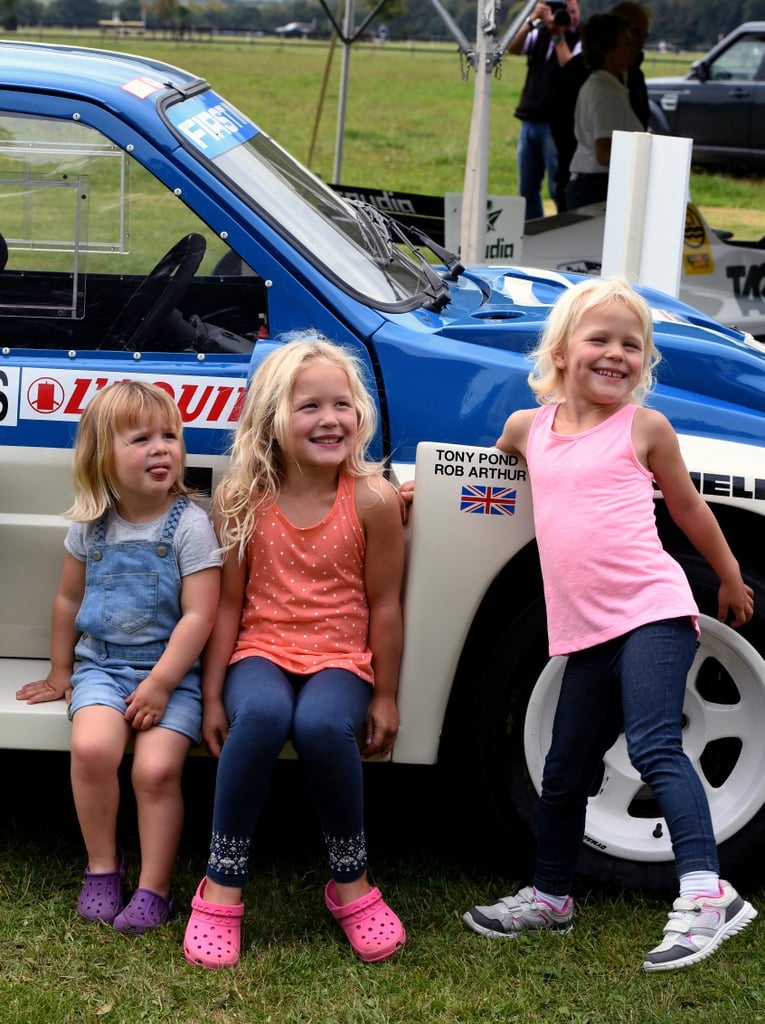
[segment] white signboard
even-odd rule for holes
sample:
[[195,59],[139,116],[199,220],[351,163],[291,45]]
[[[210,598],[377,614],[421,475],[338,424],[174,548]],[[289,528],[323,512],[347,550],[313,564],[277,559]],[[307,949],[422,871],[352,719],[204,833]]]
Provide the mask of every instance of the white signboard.
[[[482,262],[500,264],[517,264],[521,262],[522,246],[525,218],[525,198],[517,196],[500,196],[492,195],[487,197],[485,254]],[[460,250],[460,239],[462,200],[462,193],[445,193],[445,247],[459,254]]]
[[691,139],[617,130],[613,135],[608,187],[601,273],[603,277],[623,276],[629,281],[658,289],[675,297],[679,295],[682,266],[692,147]]

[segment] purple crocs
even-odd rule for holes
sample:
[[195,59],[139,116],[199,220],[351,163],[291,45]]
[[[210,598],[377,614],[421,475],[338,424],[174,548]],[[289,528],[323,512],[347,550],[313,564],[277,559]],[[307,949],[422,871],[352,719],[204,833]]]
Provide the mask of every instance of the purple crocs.
[[112,872],[100,873],[92,873],[88,867],[85,871],[85,881],[77,905],[77,913],[88,921],[103,921],[111,925],[122,908],[123,887],[126,873],[124,850],[118,849],[120,860],[118,869]]
[[122,911],[114,918],[113,925],[117,931],[127,934],[141,934],[156,929],[167,922],[174,909],[174,901],[171,893],[167,900],[159,894],[146,888],[138,888],[133,894],[129,902]]

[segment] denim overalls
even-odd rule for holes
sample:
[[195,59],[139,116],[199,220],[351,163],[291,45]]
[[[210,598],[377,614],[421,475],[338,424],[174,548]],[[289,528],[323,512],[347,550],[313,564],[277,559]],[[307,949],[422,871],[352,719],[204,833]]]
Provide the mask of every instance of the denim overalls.
[[[173,539],[179,520],[187,505],[187,499],[181,495],[173,504],[158,541],[131,541],[108,545],[105,540],[108,511],[97,523],[94,537],[87,554],[85,593],[74,625],[82,634],[74,654],[81,663],[73,675],[72,715],[83,706],[105,704],[125,713],[125,699],[150,672],[163,653],[170,635],[181,617],[180,597],[181,577],[173,546]],[[199,740],[201,717],[200,663],[199,659],[170,696],[161,725],[189,735],[195,743]]]

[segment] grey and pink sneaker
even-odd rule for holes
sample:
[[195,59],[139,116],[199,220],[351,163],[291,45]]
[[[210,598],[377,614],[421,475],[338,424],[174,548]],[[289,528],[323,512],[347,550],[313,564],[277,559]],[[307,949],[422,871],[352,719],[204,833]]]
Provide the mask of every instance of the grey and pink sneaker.
[[474,906],[463,915],[463,921],[471,930],[488,937],[513,938],[523,934],[536,933],[547,930],[560,934],[565,934],[573,928],[574,901],[569,897],[562,911],[557,911],[548,903],[537,898],[532,887],[525,887],[514,896],[504,898],[492,906]]
[[645,956],[643,967],[646,972],[669,971],[698,963],[714,953],[722,942],[743,930],[757,916],[757,912],[727,881],[721,881],[719,896],[678,897],[675,901],[667,923],[664,928],[664,940]]

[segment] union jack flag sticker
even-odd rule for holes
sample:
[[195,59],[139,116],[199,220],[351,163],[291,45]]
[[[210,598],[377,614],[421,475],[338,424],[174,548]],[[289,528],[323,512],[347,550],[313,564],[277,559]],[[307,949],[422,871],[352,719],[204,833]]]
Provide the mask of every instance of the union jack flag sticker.
[[467,513],[493,515],[510,516],[514,515],[516,503],[516,490],[507,488],[477,485],[469,485],[461,487],[460,510]]

